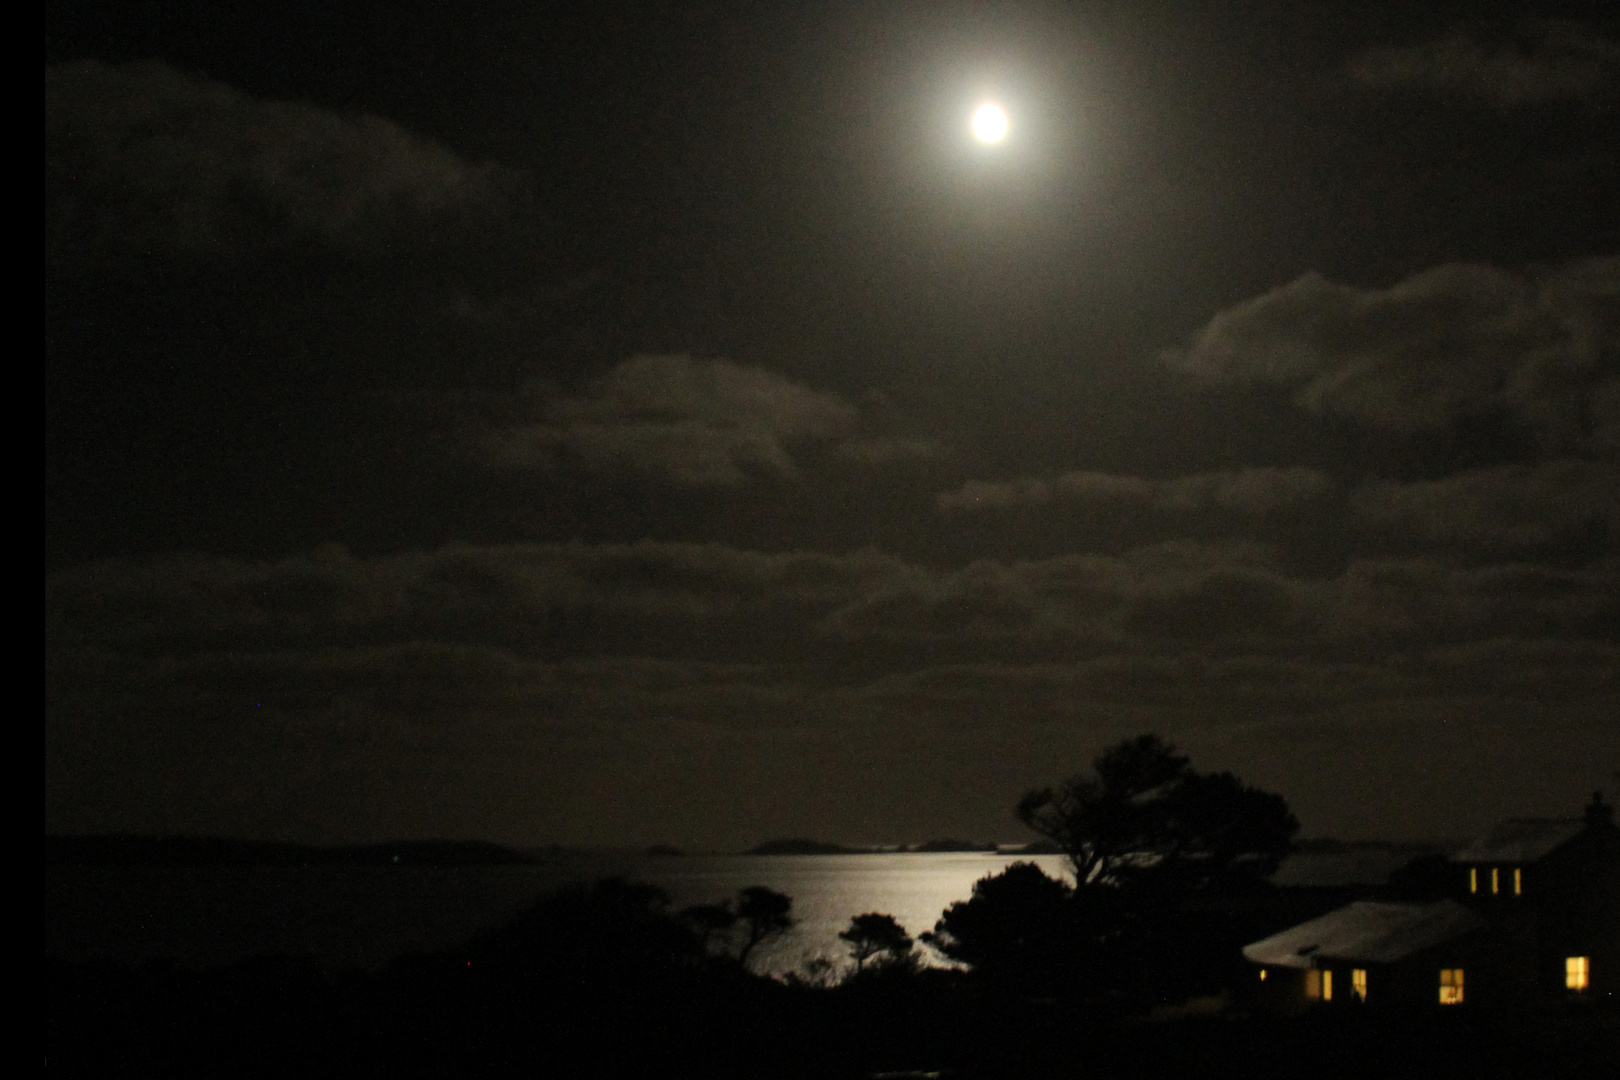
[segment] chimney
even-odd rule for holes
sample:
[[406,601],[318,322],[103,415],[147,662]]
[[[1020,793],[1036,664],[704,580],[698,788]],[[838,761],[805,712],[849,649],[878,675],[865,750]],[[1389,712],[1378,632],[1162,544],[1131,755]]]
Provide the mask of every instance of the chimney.
[[1591,802],[1584,810],[1584,821],[1587,828],[1613,828],[1613,807],[1603,802],[1601,790],[1594,791]]

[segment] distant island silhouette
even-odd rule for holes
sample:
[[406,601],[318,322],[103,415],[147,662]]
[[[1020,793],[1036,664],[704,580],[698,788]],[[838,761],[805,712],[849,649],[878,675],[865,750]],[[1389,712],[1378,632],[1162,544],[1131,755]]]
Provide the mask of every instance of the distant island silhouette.
[[838,854],[860,854],[871,853],[873,849],[850,847],[834,843],[804,838],[784,838],[769,840],[747,850],[744,854],[751,855],[815,855]]
[[[582,853],[556,844],[548,848],[518,849],[483,841],[417,840],[351,845],[318,845],[203,836],[154,836],[130,834],[47,835],[47,866],[261,867],[400,865],[435,867],[540,864],[549,856]],[[1058,853],[1057,847],[1045,839],[1014,846],[949,838],[937,838],[896,847],[851,845],[800,837],[769,839],[741,853],[745,855],[771,856],[798,855],[988,853],[1027,855]],[[689,852],[673,845],[658,843],[641,850],[642,855],[655,858],[681,858]]]
[[538,860],[529,855],[494,843],[474,841],[423,840],[361,845],[323,846],[192,836],[161,837],[117,834],[46,836],[46,866],[73,865],[181,867],[221,867],[405,865],[431,867],[532,864]]
[[799,837],[768,840],[745,851],[744,855],[797,855],[941,853],[998,853],[1013,855],[1059,854],[1058,846],[1044,839],[1021,845],[1011,846],[949,838],[935,838],[916,844],[904,844],[897,847],[879,846],[855,846]]

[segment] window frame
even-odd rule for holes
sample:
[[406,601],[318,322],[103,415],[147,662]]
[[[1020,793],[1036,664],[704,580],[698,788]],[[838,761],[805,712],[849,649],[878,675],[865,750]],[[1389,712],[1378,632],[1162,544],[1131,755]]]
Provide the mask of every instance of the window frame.
[[1441,968],[1439,974],[1439,1002],[1442,1006],[1463,1004],[1465,1000],[1465,969],[1461,967],[1455,968]]

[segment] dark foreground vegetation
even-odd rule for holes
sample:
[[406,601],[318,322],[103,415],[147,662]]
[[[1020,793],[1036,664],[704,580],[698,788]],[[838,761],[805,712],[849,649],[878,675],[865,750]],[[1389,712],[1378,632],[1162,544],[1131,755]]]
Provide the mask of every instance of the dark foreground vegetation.
[[750,970],[760,948],[793,928],[791,898],[758,886],[725,902],[675,910],[659,888],[616,880],[572,887],[542,899],[507,923],[444,953],[403,957],[379,973],[328,973],[309,959],[266,957],[203,973],[168,966],[48,965],[47,1072],[102,1076],[191,1075],[797,1077],[909,1076],[1131,1078],[1232,1076],[1246,1078],[1608,1076],[1620,1057],[1620,1012],[1608,998],[1492,1012],[1475,1006],[1392,1011],[1345,1001],[1284,1020],[1247,1009],[1237,949],[1276,918],[1264,883],[1297,827],[1281,797],[1246,787],[1229,774],[1200,774],[1160,740],[1145,736],[1107,750],[1089,773],[1025,797],[1018,814],[1070,857],[1072,883],[1021,862],[976,884],[972,897],[948,908],[922,942],[961,967],[945,969],[920,963],[918,943],[886,913],[858,914],[841,935],[850,960],[772,979]]
[[889,1073],[977,1077],[1414,1077],[1609,1076],[1620,1047],[1620,1014],[1599,1008],[1502,1013],[1459,1010],[1395,1016],[1348,1008],[1284,1020],[1237,1015],[1153,1020],[1148,1012],[1067,998],[1033,997],[966,973],[867,960],[860,974],[821,984],[751,976],[732,956],[704,955],[692,927],[658,909],[656,890],[607,882],[546,900],[518,922],[454,954],[408,957],[382,973],[326,974],[309,961],[272,956],[213,971],[189,972],[163,966],[51,968],[46,1039],[47,1074],[110,1076],[427,1076],[863,1077]]

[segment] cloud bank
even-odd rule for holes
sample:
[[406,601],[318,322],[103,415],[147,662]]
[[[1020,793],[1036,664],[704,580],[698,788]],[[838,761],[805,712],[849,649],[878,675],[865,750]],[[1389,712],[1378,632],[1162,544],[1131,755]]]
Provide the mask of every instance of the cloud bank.
[[480,454],[491,465],[549,472],[568,469],[643,477],[687,487],[735,487],[758,477],[786,482],[799,478],[804,454],[820,451],[848,463],[874,465],[938,456],[933,442],[868,431],[860,408],[837,395],[812,389],[766,369],[680,355],[640,355],[624,360],[576,396],[537,390],[521,408],[538,416],[495,425],[478,438]]
[[368,250],[406,229],[443,237],[509,210],[519,189],[515,176],[490,165],[471,165],[449,149],[373,114],[334,112],[308,104],[260,100],[223,84],[152,61],[113,65],[90,60],[47,67],[45,99],[49,255],[57,265],[102,255],[110,248],[132,252],[150,248],[193,255],[218,254],[306,240],[350,251]]
[[1422,92],[1443,98],[1478,103],[1506,109],[1541,103],[1591,101],[1612,97],[1620,82],[1620,43],[1576,24],[1549,19],[1519,23],[1512,40],[1490,42],[1460,31],[1421,45],[1378,47],[1362,51],[1350,60],[1347,71],[1354,80],[1370,88]]
[[[599,807],[602,788],[636,775],[641,795],[681,808],[655,828],[742,844],[791,826],[804,805],[780,794],[839,800],[840,790],[865,793],[827,810],[827,826],[853,834],[1005,819],[1007,800],[1051,771],[1053,757],[1143,725],[1190,739],[1294,744],[1318,729],[1347,733],[1382,724],[1391,740],[1450,738],[1448,722],[1522,724],[1550,710],[1581,745],[1603,742],[1620,699],[1620,566],[1613,558],[1566,570],[1519,562],[1467,568],[1423,558],[1357,560],[1324,577],[1291,574],[1254,547],[1168,543],[1128,552],[933,568],[871,550],[832,554],[645,542],[631,545],[511,544],[357,558],[334,546],[272,563],[183,556],[85,566],[47,579],[47,812],[58,829],[80,822],[259,832],[267,812],[283,830],[370,836],[381,826],[531,838],[555,828],[576,842],[644,835],[650,826],[637,799]],[[886,799],[882,774],[954,775],[963,768],[1005,778],[965,798],[958,785],[909,784],[900,806]],[[458,793],[454,800],[423,799],[440,785]]]
[[936,496],[936,506],[943,511],[969,511],[1059,502],[1078,505],[1098,514],[1144,511],[1167,515],[1194,515],[1223,510],[1254,517],[1307,508],[1330,499],[1338,492],[1338,483],[1321,471],[1303,467],[1280,468],[1258,467],[1239,470],[1223,470],[1166,479],[1152,479],[1090,471],[1067,472],[1050,479],[1029,478],[1006,481],[968,481],[959,489]]
[[1314,272],[1216,315],[1184,349],[1164,354],[1170,365],[1202,384],[1266,386],[1286,391],[1300,407],[1402,434],[1439,430],[1462,421],[1505,415],[1526,428],[1550,451],[1593,449],[1607,421],[1598,416],[1620,373],[1620,259],[1584,260],[1531,276],[1480,264],[1451,264],[1430,269],[1383,289],[1336,284]]

